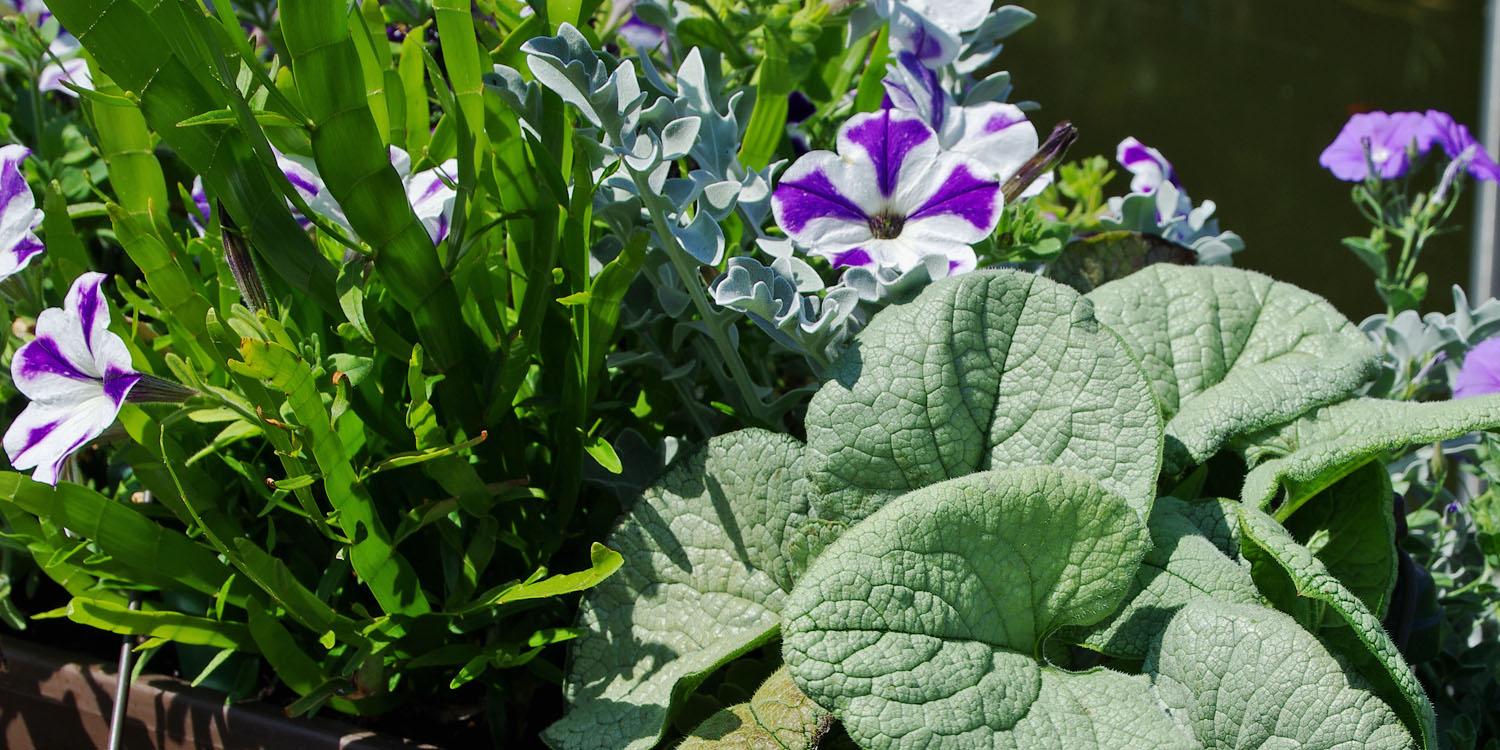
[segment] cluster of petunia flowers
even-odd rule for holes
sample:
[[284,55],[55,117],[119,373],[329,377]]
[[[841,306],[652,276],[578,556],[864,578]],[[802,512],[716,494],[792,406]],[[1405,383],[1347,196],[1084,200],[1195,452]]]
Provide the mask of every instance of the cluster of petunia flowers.
[[1490,181],[1500,180],[1500,167],[1467,129],[1447,113],[1428,109],[1425,113],[1376,111],[1352,115],[1335,139],[1320,155],[1318,162],[1338,178],[1347,181],[1362,181],[1372,178],[1391,179],[1403,176],[1437,145],[1450,160],[1444,176],[1444,183],[1451,183],[1458,171],[1464,171],[1476,179]]

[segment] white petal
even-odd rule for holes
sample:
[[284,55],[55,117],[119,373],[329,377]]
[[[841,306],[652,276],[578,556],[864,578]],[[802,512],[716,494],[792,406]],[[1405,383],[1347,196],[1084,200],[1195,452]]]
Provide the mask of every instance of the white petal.
[[30,404],[12,421],[3,438],[3,445],[13,467],[18,470],[37,468],[31,477],[36,481],[56,485],[61,465],[67,456],[104,431],[116,418],[119,409],[104,395],[102,388],[97,388],[97,396],[78,403],[55,404],[36,402]]
[[38,91],[55,91],[68,96],[78,96],[75,92],[63,85],[64,80],[81,88],[92,89],[92,78],[86,60],[82,58],[75,58],[56,63],[52,63],[44,67],[38,78]]
[[795,243],[810,248],[828,248],[845,247],[868,240],[871,236],[867,217],[879,211],[882,205],[872,167],[868,161],[850,162],[829,151],[814,151],[800,157],[781,177],[772,197],[772,210],[778,224]]
[[411,161],[410,155],[403,149],[392,144],[389,148],[389,157],[392,165],[404,181],[410,176]]
[[1014,174],[1039,149],[1039,139],[1034,125],[1027,120],[1023,112],[1016,105],[997,102],[991,102],[963,109],[961,134],[952,148],[977,160],[1002,182]]
[[406,186],[407,197],[416,215],[435,244],[445,237],[450,223],[457,192],[443,181],[443,176],[452,181],[457,179],[457,159],[451,159],[436,168],[422,171],[411,177]]

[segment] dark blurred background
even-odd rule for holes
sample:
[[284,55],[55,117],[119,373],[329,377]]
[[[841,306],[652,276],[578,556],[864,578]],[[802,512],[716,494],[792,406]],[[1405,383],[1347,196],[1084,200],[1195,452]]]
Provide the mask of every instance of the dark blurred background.
[[[1042,134],[1063,118],[1073,121],[1082,131],[1071,158],[1101,154],[1113,160],[1116,143],[1129,134],[1164,152],[1194,202],[1213,199],[1222,228],[1237,232],[1247,242],[1235,265],[1261,271],[1326,296],[1356,322],[1383,307],[1373,288],[1370,272],[1339,244],[1342,237],[1369,231],[1349,200],[1349,185],[1332,177],[1316,160],[1353,111],[1444,109],[1477,134],[1485,12],[1482,0],[1052,0],[1026,3],[1038,20],[1009,39],[996,64],[1013,75],[1013,100],[1034,100],[1043,108],[1032,116]],[[1421,267],[1432,279],[1423,311],[1451,312],[1450,285],[1467,283],[1473,190],[1468,190],[1454,218],[1463,229],[1430,242]],[[1122,171],[1109,186],[1110,194],[1126,193],[1130,176]]]

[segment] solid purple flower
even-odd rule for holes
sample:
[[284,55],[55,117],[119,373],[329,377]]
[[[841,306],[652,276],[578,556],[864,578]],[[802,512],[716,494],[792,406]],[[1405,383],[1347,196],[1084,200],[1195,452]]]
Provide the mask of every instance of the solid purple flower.
[[107,428],[115,419],[127,395],[145,377],[131,367],[130,352],[121,338],[108,330],[109,321],[108,304],[100,288],[107,275],[91,271],[78,277],[67,295],[64,308],[47,308],[36,318],[36,338],[19,349],[13,357],[11,369],[14,386],[31,401],[4,433],[3,445],[13,467],[19,471],[35,467],[33,480],[55,485],[64,460]]
[[1354,114],[1346,123],[1334,141],[1320,155],[1319,162],[1339,179],[1349,181],[1363,181],[1369,177],[1369,166],[1372,162],[1378,176],[1387,179],[1404,175],[1410,167],[1409,149],[1414,149],[1417,156],[1425,155],[1439,136],[1437,128],[1429,118],[1419,112],[1377,112]]
[[23,146],[13,144],[0,147],[0,279],[6,278],[25,268],[33,258],[45,249],[34,231],[43,219],[43,212],[36,209],[34,197],[20,169],[21,164],[32,152]]
[[1454,398],[1464,398],[1489,394],[1500,393],[1500,335],[1486,340],[1471,348],[1465,356],[1459,373],[1454,382],[1453,392]]
[[1471,134],[1467,127],[1458,123],[1447,113],[1435,110],[1428,110],[1425,114],[1425,118],[1435,132],[1436,141],[1451,160],[1467,160],[1463,167],[1470,175],[1479,180],[1492,181],[1500,180],[1500,168],[1484,148]]
[[947,257],[951,273],[971,270],[978,264],[972,245],[990,234],[998,222],[1004,204],[1000,186],[984,165],[969,157],[940,149],[936,133],[918,116],[895,108],[855,115],[839,129],[837,153],[816,150],[799,158],[783,175],[772,197],[772,207],[777,223],[795,243],[839,266],[911,270],[930,254]]

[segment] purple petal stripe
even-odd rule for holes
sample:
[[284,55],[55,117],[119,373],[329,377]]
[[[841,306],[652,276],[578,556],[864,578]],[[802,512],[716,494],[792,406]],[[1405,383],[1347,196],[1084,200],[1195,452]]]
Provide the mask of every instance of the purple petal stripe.
[[31,448],[39,443],[47,437],[58,427],[63,423],[59,420],[36,427],[28,431],[22,452]]
[[981,178],[971,173],[966,165],[959,165],[946,179],[934,195],[908,217],[908,221],[945,214],[954,215],[966,220],[979,229],[986,230],[993,228],[997,219],[994,200],[1001,187],[998,182]]
[[853,266],[867,266],[872,264],[873,260],[869,254],[862,248],[855,248],[836,254],[832,259],[832,263],[834,267]]
[[105,276],[99,273],[98,278],[86,280],[80,279],[81,283],[75,283],[74,291],[78,292],[78,314],[86,347],[90,352],[94,352],[94,343],[92,337],[102,301],[102,295],[99,288]]
[[800,178],[781,182],[776,189],[775,198],[781,205],[780,222],[783,229],[790,234],[800,233],[811,220],[822,218],[835,218],[864,223],[869,219],[858,206],[841,194],[825,173],[819,168]]
[[11,250],[16,256],[16,264],[19,266],[24,266],[30,258],[44,250],[45,246],[39,241],[28,236],[23,238]]
[[104,378],[103,387],[105,394],[118,409],[130,391],[143,377],[140,373],[119,370],[111,367]]
[[24,190],[29,192],[29,188],[20,170],[20,163],[30,154],[29,150],[22,148],[8,149],[7,157],[13,154],[19,154],[19,158],[11,159],[7,158],[0,166],[0,205],[8,206],[13,198],[19,195]]
[[877,187],[881,195],[888,198],[892,195],[901,167],[908,153],[933,137],[933,131],[919,119],[893,119],[893,110],[883,110],[848,128],[846,136],[850,141],[863,147],[873,161],[877,177]]
[[910,41],[917,57],[923,61],[939,59],[943,56],[942,42],[930,34],[926,24],[918,19],[916,23],[917,28]]
[[994,115],[985,123],[984,130],[985,134],[993,134],[1004,130],[1010,127],[1027,121],[1024,116],[1017,117],[1013,117],[1007,112],[1002,112]]
[[295,171],[290,170],[283,172],[294,188],[304,193],[316,196],[321,193],[321,186],[315,182],[302,175],[299,170]]
[[79,369],[61,354],[57,343],[48,336],[41,335],[21,348],[15,356],[21,361],[16,372],[17,378],[28,378],[39,375],[50,374],[81,381],[96,381],[97,379]]

